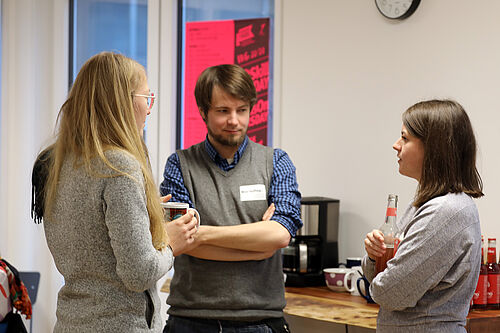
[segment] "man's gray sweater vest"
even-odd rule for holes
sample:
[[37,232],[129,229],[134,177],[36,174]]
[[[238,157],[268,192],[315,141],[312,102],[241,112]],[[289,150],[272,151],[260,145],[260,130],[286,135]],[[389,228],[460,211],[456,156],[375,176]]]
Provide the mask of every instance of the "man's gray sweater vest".
[[[272,257],[265,260],[255,261],[226,262],[200,259],[186,255],[176,257],[174,266],[175,270],[167,303],[171,306],[167,312],[171,315],[228,320],[250,321],[273,317],[281,317],[285,304],[281,252],[277,251]],[[226,172],[222,170],[211,160],[206,151],[204,142],[178,152],[184,182],[195,208],[200,212],[202,225],[212,225],[216,226],[235,225],[260,221],[268,206],[267,197],[273,170],[273,149],[250,141],[241,159],[234,168]],[[240,186],[264,184],[266,188],[266,199],[255,201],[240,201]]]

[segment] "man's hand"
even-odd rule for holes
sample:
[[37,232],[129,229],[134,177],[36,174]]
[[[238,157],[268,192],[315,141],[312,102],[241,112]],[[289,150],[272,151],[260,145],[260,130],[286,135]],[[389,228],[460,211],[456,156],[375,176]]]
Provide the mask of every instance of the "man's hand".
[[168,201],[172,198],[172,195],[170,194],[167,195],[160,198],[162,203],[164,203]]
[[384,242],[384,236],[382,232],[375,229],[371,231],[373,232],[368,233],[364,241],[365,245],[365,249],[368,255],[372,260],[376,260],[377,257],[381,257],[386,251],[386,246]]
[[271,220],[272,216],[273,216],[275,211],[275,207],[274,203],[271,203],[271,204],[267,209],[262,218],[262,221],[267,221]]

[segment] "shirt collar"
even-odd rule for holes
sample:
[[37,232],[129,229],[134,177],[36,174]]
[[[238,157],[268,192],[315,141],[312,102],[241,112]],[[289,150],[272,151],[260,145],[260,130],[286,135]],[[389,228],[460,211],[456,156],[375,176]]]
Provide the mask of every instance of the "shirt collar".
[[226,159],[221,157],[215,148],[210,142],[207,134],[205,142],[205,148],[210,158],[221,168],[226,171],[231,169],[235,167],[238,163],[246,149],[248,145],[248,140],[249,142],[248,136],[245,136],[244,141],[240,145],[234,156],[234,161],[229,165]]

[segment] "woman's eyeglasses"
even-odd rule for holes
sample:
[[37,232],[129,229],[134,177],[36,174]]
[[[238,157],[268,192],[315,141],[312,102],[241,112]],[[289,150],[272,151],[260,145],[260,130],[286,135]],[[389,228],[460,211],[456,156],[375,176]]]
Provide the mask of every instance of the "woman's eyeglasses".
[[150,95],[138,94],[133,94],[133,96],[144,97],[147,99],[147,105],[149,109],[151,109],[154,103],[154,101],[156,97],[154,94],[154,93],[151,92]]

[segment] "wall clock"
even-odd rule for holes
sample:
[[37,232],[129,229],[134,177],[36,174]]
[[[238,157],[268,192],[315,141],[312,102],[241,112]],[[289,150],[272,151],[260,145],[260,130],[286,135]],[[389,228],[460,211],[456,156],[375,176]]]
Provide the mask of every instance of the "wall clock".
[[375,0],[377,8],[381,14],[387,18],[392,19],[397,19],[401,20],[406,18],[413,14],[417,8],[421,0]]

